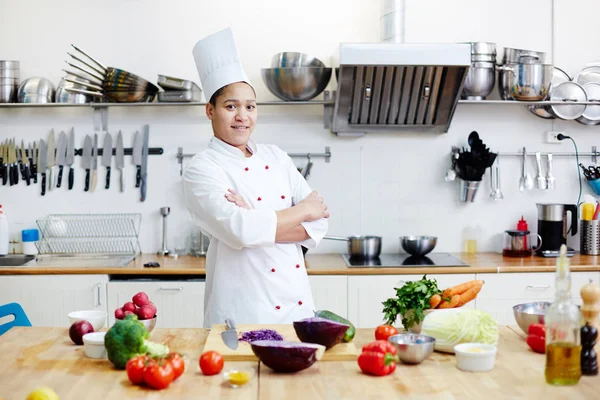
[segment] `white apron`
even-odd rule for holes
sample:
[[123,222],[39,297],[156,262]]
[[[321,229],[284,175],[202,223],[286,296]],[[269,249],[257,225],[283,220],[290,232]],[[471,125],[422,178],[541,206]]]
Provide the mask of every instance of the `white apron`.
[[[275,211],[291,207],[309,195],[312,191],[287,154],[274,145],[258,145],[251,141],[247,144],[253,155],[248,158],[238,149],[213,136],[206,150],[194,156],[183,177],[184,196],[189,210],[195,222],[211,239],[206,258],[206,277],[204,327],[224,323],[225,318],[234,318],[237,324],[282,324],[313,316],[314,304],[300,244],[310,249],[316,247],[326,233],[328,226],[328,219],[302,223],[310,238],[300,243],[275,243],[277,219]],[[230,203],[224,196],[228,189],[235,189],[245,200],[251,209],[247,210]]]

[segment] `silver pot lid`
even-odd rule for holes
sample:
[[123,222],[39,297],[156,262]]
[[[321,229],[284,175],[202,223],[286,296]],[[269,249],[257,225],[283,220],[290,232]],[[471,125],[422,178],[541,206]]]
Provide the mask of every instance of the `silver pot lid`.
[[571,81],[571,77],[563,70],[559,68],[555,67],[554,67],[553,71],[552,86],[555,87],[562,83],[566,82]]
[[587,96],[588,101],[599,101],[599,106],[592,106],[588,105],[584,111],[582,116],[592,121],[599,121],[600,119],[600,83],[588,83],[583,86]]
[[577,83],[583,86],[588,83],[600,83],[600,65],[590,65],[580,71],[580,72],[574,80]]
[[[550,101],[587,101],[587,96],[585,91],[582,86],[574,82],[564,82],[552,90]],[[560,118],[567,120],[572,120],[577,118],[582,115],[587,105],[551,105],[553,112]]]

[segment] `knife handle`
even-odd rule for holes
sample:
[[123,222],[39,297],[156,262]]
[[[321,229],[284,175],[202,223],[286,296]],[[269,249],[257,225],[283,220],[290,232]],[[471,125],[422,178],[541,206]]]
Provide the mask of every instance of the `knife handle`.
[[21,173],[21,176],[24,181],[25,179],[24,165],[20,160],[18,163],[18,168]]
[[141,177],[141,196],[140,201],[145,201],[147,188],[147,174],[143,174]]
[[48,190],[51,191],[53,187],[53,167],[49,167],[48,182]]
[[12,168],[13,178],[13,182],[15,185],[18,184],[19,180],[19,172],[18,167],[15,163]]
[[85,185],[84,190],[85,192],[89,191],[90,179],[90,169],[86,169]]
[[2,177],[2,184],[5,186],[8,180],[8,171],[5,164],[1,164],[3,165],[0,165],[1,172],[0,174]]
[[71,190],[72,190],[74,182],[74,168],[70,168],[69,170],[68,179],[68,189]]
[[41,173],[42,177],[41,182],[41,195],[44,196],[46,192],[46,175],[45,171]]
[[25,166],[24,169],[24,177],[23,177],[26,182],[27,186],[30,186],[30,182],[31,178],[30,170],[28,166]]
[[141,166],[138,165],[136,168],[136,181],[135,188],[140,187],[141,175]]
[[32,163],[30,163],[31,167],[31,173],[33,177],[34,183],[37,183],[37,165]]
[[120,192],[124,192],[125,186],[125,176],[123,168],[119,168],[120,174]]
[[60,165],[58,174],[56,187],[59,188],[61,187],[62,178],[63,170],[63,165]]
[[94,169],[92,172],[90,187],[90,191],[93,192],[95,191],[97,180],[97,169]]
[[106,175],[106,180],[105,189],[109,189],[110,185],[111,167],[112,166],[107,166]]

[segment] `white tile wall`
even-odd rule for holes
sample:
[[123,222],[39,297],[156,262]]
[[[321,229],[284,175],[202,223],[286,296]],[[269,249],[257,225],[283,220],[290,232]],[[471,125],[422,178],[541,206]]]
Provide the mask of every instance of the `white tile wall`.
[[[332,213],[330,233],[338,235],[365,234],[383,235],[384,252],[398,250],[398,236],[409,234],[439,235],[438,251],[462,251],[464,235],[471,228],[478,232],[479,250],[498,250],[502,230],[513,228],[522,214],[535,232],[536,202],[576,202],[578,189],[575,158],[558,158],[555,163],[557,189],[553,192],[532,191],[524,194],[518,191],[519,158],[501,158],[502,187],[506,200],[495,203],[490,200],[487,178],[476,202],[468,205],[458,202],[456,185],[444,182],[451,145],[465,146],[467,134],[476,129],[492,151],[514,152],[525,146],[531,151],[572,152],[570,141],[557,145],[543,144],[544,130],[562,129],[576,138],[580,151],[588,151],[597,143],[599,128],[587,127],[574,122],[547,121],[534,116],[522,106],[459,105],[448,135],[428,135],[402,132],[370,134],[362,138],[339,138],[323,128],[322,107],[261,107],[254,140],[276,144],[288,152],[322,152],[325,146],[331,146],[331,163],[315,158],[309,183],[323,194]],[[357,0],[305,1],[298,5],[272,0],[253,2],[235,0],[220,2],[110,0],[96,4],[67,0],[53,2],[0,0],[0,58],[21,60],[21,78],[44,76],[58,83],[72,42],[108,65],[126,69],[154,81],[158,73],[198,80],[190,49],[198,39],[230,24],[233,28],[244,64],[261,100],[274,99],[260,79],[260,68],[267,67],[273,54],[286,49],[310,52],[328,63],[340,42],[379,41],[379,3]],[[21,229],[35,227],[35,219],[54,212],[141,212],[143,216],[141,239],[143,250],[150,253],[161,248],[159,206],[171,206],[169,243],[189,233],[191,225],[181,197],[179,169],[175,156],[178,145],[191,153],[204,147],[212,133],[202,108],[114,108],[110,108],[109,127],[112,133],[121,128],[128,144],[134,131],[147,122],[151,127],[150,145],[165,148],[165,155],[149,157],[148,200],[141,204],[132,185],[134,170],[128,165],[127,175],[130,185],[125,194],[118,193],[115,174],[110,192],[99,186],[94,194],[83,193],[83,170],[77,170],[75,191],[57,190],[41,198],[38,187],[0,187],[0,201],[10,219],[12,236],[18,237]],[[528,48],[548,52],[550,59],[573,75],[587,63],[600,60],[599,29],[594,19],[600,8],[593,0],[555,0],[555,41],[553,46],[552,1],[407,0],[407,42],[491,41],[506,47]],[[0,109],[0,140],[12,136],[28,141],[45,137],[51,128],[60,131],[74,126],[81,146],[84,134],[92,133],[92,111],[87,109]],[[315,252],[343,251],[344,243],[325,241]],[[29,29],[22,30],[23,15],[27,15]],[[529,159],[529,172],[535,174],[534,161]],[[578,237],[569,243],[578,248]],[[105,177],[101,167],[99,182]],[[297,160],[300,167],[306,160]]]

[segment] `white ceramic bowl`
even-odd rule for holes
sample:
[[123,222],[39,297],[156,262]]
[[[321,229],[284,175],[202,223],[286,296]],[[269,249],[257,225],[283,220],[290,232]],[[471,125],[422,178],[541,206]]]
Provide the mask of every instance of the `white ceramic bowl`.
[[87,357],[95,359],[103,359],[107,358],[107,354],[104,342],[104,338],[107,332],[94,332],[83,335],[84,350]]
[[107,312],[98,310],[84,310],[82,311],[75,311],[68,314],[68,317],[70,325],[76,322],[80,321],[85,320],[92,324],[95,333],[96,332],[103,328],[106,322]]
[[480,343],[462,343],[454,347],[458,369],[469,372],[478,372],[489,371],[494,368],[496,355],[496,347],[491,345]]

